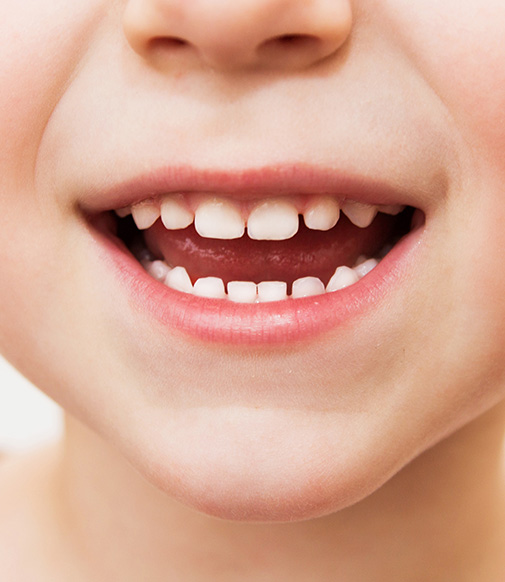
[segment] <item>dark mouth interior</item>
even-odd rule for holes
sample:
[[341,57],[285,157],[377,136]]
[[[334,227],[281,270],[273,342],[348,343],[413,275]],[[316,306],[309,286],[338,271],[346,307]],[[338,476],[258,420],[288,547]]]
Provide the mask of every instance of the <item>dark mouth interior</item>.
[[241,239],[221,240],[199,237],[192,225],[183,230],[166,230],[159,219],[149,230],[139,232],[131,216],[120,218],[110,211],[102,222],[109,233],[116,235],[137,258],[145,257],[164,260],[169,266],[185,266],[193,283],[197,278],[212,276],[222,278],[225,284],[234,280],[253,281],[257,283],[267,280],[287,281],[289,289],[294,280],[301,277],[312,276],[318,277],[326,285],[338,266],[346,265],[352,268],[359,256],[380,257],[410,231],[425,223],[422,211],[409,207],[396,216],[379,214],[370,226],[364,229],[356,227],[342,214],[335,228],[328,231],[316,231],[306,228],[301,218],[299,232],[291,239],[280,241],[251,240],[245,234]]

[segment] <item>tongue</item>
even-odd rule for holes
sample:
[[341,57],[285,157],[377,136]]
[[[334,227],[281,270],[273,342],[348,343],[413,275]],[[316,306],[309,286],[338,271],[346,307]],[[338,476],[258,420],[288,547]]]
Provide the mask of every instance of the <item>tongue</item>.
[[158,258],[163,259],[171,266],[184,266],[193,282],[198,278],[211,276],[223,278],[224,283],[235,280],[260,282],[269,280],[286,281],[289,285],[298,278],[308,276],[317,276],[326,284],[338,266],[352,266],[360,255],[374,256],[380,251],[392,233],[395,222],[394,217],[379,214],[371,225],[364,230],[355,226],[343,215],[336,226],[328,231],[316,231],[306,228],[301,220],[299,232],[291,239],[280,241],[256,241],[244,236],[240,239],[222,240],[204,238],[198,235],[193,226],[180,230],[167,230],[159,220],[145,232],[145,240],[150,251]]

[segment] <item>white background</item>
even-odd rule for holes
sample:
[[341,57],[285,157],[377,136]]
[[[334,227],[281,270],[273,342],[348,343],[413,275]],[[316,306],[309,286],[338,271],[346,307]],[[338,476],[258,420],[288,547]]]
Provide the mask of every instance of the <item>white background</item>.
[[0,356],[0,452],[14,452],[26,450],[36,447],[44,443],[58,438],[62,430],[62,413],[60,408],[52,401],[35,388]]

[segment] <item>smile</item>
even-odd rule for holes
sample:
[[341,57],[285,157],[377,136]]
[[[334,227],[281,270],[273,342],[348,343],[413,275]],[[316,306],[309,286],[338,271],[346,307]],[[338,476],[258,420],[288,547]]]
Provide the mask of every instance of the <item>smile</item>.
[[132,237],[134,254],[153,277],[175,290],[203,297],[250,303],[286,300],[289,296],[293,299],[337,291],[355,283],[372,270],[389,250],[392,230],[398,236],[399,230],[391,219],[379,216],[383,214],[396,216],[405,210],[404,206],[371,205],[352,201],[340,201],[330,196],[289,196],[240,201],[208,194],[175,194],[145,201],[115,211],[122,218],[131,214],[137,230],[145,231],[144,246],[140,237]]
[[[210,191],[169,187],[162,180],[156,189],[145,185],[150,195],[143,197],[133,187],[125,188],[115,207],[93,215],[91,221],[106,238],[122,248],[120,261],[124,268],[127,248],[131,287],[145,287],[137,296],[144,294],[160,320],[170,320],[176,329],[223,341],[270,342],[309,335],[330,327],[338,319],[352,311],[352,305],[366,303],[379,295],[370,286],[381,285],[387,272],[397,271],[391,261],[405,245],[404,240],[415,238],[424,223],[424,214],[407,204],[378,197],[374,204],[372,190],[360,199],[351,190],[329,193],[326,187],[310,192],[299,191],[290,192],[290,183],[278,189],[267,183],[260,188],[255,184],[233,190],[232,183],[210,184]],[[137,275],[131,271],[132,259],[136,264]]]

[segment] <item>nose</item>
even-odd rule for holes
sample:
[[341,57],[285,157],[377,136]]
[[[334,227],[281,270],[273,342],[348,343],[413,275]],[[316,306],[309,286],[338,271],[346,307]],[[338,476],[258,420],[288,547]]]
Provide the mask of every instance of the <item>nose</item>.
[[284,69],[306,69],[335,53],[344,44],[350,33],[352,24],[351,0],[127,0],[123,19],[124,33],[131,47],[140,55],[155,66],[163,68],[169,67],[179,58],[188,58],[194,63],[203,64],[216,70],[259,69],[267,70]]

